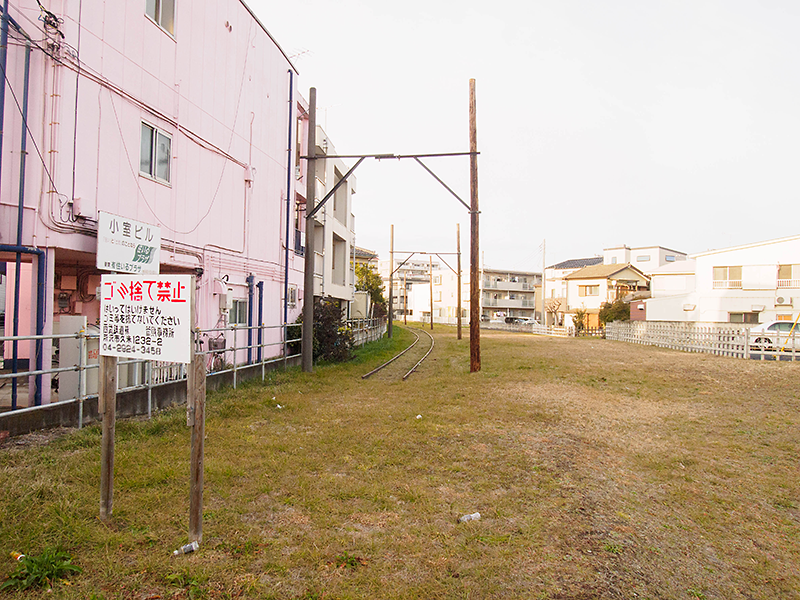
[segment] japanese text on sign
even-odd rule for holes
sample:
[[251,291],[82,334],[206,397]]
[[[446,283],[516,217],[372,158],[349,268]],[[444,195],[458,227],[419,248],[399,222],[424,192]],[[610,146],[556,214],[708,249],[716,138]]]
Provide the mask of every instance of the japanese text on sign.
[[147,277],[126,275],[102,275],[100,354],[106,356],[151,359],[186,363],[190,362],[191,326],[190,297],[191,275],[180,275]]
[[132,273],[151,274],[156,275],[159,271],[161,238],[160,229],[156,226],[100,211],[98,223],[98,234],[97,267],[104,270],[111,270]]

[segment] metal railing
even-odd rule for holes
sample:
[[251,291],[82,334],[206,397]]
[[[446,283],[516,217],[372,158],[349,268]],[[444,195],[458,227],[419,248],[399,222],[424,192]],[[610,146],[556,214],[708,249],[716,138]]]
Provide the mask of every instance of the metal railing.
[[[28,378],[45,375],[58,380],[56,401],[48,404],[77,401],[79,414],[78,423],[83,424],[83,405],[86,400],[97,397],[99,333],[82,330],[76,333],[35,336],[0,336],[0,343],[50,340],[58,350],[50,369],[18,369],[16,373],[5,370],[0,374],[0,412],[26,410],[36,410],[39,406],[20,402],[20,391],[28,395]],[[196,353],[207,356],[207,367],[210,374],[233,373],[233,386],[237,385],[242,370],[260,365],[263,381],[267,365],[286,361],[299,355],[302,325],[290,325],[272,326],[233,326],[195,331]],[[147,416],[152,416],[152,392],[154,388],[186,379],[186,364],[139,359],[118,360],[118,392],[146,390],[148,395]],[[76,358],[69,366],[63,362],[65,341],[73,341],[77,346]],[[213,369],[216,357],[221,357],[222,368]],[[296,343],[298,348],[296,354],[288,350]],[[205,340],[218,340],[213,348]],[[69,379],[69,385],[63,385],[63,379]]]
[[[0,336],[0,346],[6,342],[31,342],[49,340],[58,351],[50,369],[19,369],[15,374],[6,370],[0,373],[0,412],[15,411],[32,411],[56,404],[78,401],[78,427],[84,423],[84,402],[97,397],[99,333],[82,330],[76,333],[35,336]],[[299,357],[302,334],[302,324],[289,324],[273,326],[253,326],[235,325],[220,328],[194,330],[195,352],[206,357],[207,372],[212,376],[229,376],[234,389],[243,377],[246,370],[249,377],[253,376],[253,367],[260,368],[260,374],[263,382],[268,367],[282,362],[285,369],[289,360]],[[187,364],[139,359],[118,360],[118,393],[140,390],[147,390],[147,417],[153,416],[153,389],[187,379]],[[48,404],[28,406],[29,377],[45,376],[58,380],[57,400]],[[359,319],[347,321],[347,326],[353,331],[355,344],[359,346],[378,339],[386,333],[386,319]],[[76,344],[72,365],[65,363],[66,341]],[[25,406],[21,406],[20,397],[23,393],[26,397]]]

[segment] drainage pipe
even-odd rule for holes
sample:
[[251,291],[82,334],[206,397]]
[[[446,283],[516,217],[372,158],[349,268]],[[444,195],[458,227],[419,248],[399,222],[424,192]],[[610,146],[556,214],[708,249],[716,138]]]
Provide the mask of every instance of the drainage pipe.
[[263,290],[264,282],[260,281],[255,285],[258,289],[258,340],[257,361],[262,363],[262,352],[263,330]]
[[6,87],[7,59],[9,18],[8,13],[8,0],[3,0],[3,13],[0,22],[0,65],[4,78],[0,87],[0,175],[2,172],[2,149],[4,122],[5,91]]
[[[39,336],[43,335],[46,282],[46,256],[45,251],[41,249],[21,246],[0,244],[0,252],[12,252],[17,254],[18,260],[21,254],[31,254],[37,256],[37,292],[36,335]],[[41,405],[42,397],[42,375],[37,373],[35,381],[34,405]],[[36,344],[36,371],[43,371],[42,340],[37,339]],[[13,341],[12,373],[16,374],[18,370],[17,340]],[[15,376],[12,380],[12,411],[17,408],[17,379]],[[14,323],[14,335],[18,336],[18,314]],[[19,285],[18,277],[15,286]],[[17,291],[15,288],[15,296]]]
[[292,182],[293,172],[292,165],[293,161],[292,152],[293,145],[292,128],[294,117],[293,84],[293,72],[290,68],[289,72],[289,100],[288,123],[287,169],[286,210],[286,236],[284,277],[284,301],[283,322],[284,326],[283,330],[284,334],[284,356],[288,355],[287,330],[286,325],[288,324],[289,282],[289,262],[290,252],[289,248],[290,240],[290,221],[291,209],[293,205],[292,198]]
[[246,279],[248,287],[248,306],[247,329],[247,363],[248,365],[252,363],[252,349],[253,329],[252,331],[253,323],[253,308],[254,288],[255,276],[251,273]]

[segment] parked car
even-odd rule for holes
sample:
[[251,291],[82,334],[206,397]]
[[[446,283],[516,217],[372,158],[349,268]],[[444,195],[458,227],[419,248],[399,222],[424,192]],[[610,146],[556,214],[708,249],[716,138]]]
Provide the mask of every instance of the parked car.
[[[781,349],[782,347],[793,348],[793,341],[791,333],[794,325],[793,321],[771,321],[751,327],[749,331],[751,348],[766,350]],[[800,324],[794,328],[795,345],[800,348]]]
[[537,320],[533,318],[526,318],[526,319],[519,320],[520,324],[527,325],[532,325],[539,326],[540,322]]

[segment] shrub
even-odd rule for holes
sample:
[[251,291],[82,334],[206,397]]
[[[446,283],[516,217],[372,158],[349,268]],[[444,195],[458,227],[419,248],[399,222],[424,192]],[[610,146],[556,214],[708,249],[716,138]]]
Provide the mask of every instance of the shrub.
[[599,312],[599,320],[604,325],[609,322],[630,319],[630,305],[618,299],[612,303],[604,302]]
[[577,309],[575,313],[572,317],[573,322],[576,332],[582,332],[586,327],[586,323],[588,314],[586,310],[582,309]]
[[[331,299],[317,299],[314,304],[314,326],[313,359],[334,362],[343,362],[351,359],[353,355],[354,339],[352,331],[346,327],[339,304]],[[289,343],[289,351],[291,355],[299,354],[302,348],[301,335],[301,325],[303,320],[302,313],[288,329],[288,338],[296,341]]]

